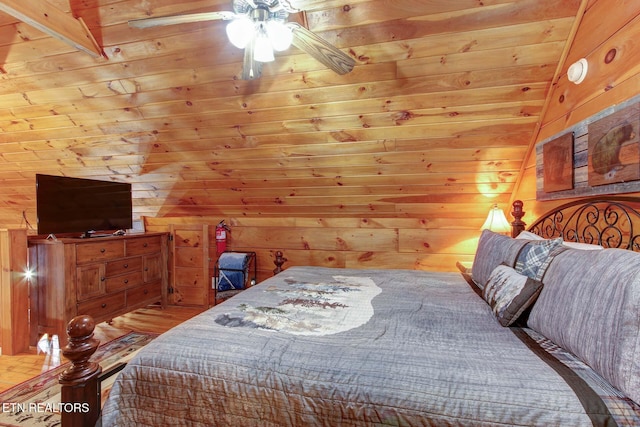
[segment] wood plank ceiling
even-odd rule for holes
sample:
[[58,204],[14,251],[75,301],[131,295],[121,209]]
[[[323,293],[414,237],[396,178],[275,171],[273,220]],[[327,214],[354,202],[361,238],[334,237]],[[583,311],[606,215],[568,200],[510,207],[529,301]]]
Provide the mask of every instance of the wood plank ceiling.
[[581,4],[579,0],[412,0],[290,1],[306,11],[307,27],[358,60],[352,73],[339,77],[305,53],[292,47],[264,66],[262,79],[251,81],[239,80],[243,53],[228,42],[224,22],[194,23],[140,30],[128,27],[127,20],[178,13],[230,10],[229,0],[48,0],[54,6],[73,16],[82,18],[106,56],[96,59],[10,16],[0,12],[0,227],[19,226],[25,217],[35,225],[35,172],[133,182],[135,215],[149,215],[421,217],[439,211],[451,218],[466,216],[479,203],[479,218],[494,201],[506,205],[530,144]]

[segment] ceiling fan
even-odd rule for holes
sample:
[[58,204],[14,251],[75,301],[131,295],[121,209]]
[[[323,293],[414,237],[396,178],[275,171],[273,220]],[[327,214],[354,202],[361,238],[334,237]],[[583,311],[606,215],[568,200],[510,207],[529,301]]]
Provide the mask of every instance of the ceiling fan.
[[332,70],[341,75],[350,72],[356,63],[354,59],[298,23],[288,21],[289,14],[300,11],[291,7],[288,0],[232,0],[233,12],[223,11],[146,18],[129,21],[129,26],[137,28],[145,28],[195,22],[218,20],[228,20],[227,34],[232,44],[244,50],[244,58],[242,79],[248,80],[260,77],[263,63],[274,61],[274,51],[282,51],[288,49],[291,44],[306,52]]

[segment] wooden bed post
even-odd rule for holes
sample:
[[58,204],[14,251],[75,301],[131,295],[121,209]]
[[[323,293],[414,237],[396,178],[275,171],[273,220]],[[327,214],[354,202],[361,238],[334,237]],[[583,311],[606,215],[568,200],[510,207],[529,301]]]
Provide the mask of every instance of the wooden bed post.
[[71,366],[60,375],[59,382],[62,386],[61,391],[61,424],[65,427],[78,427],[95,425],[100,415],[101,409],[101,395],[99,377],[101,370],[100,364],[89,360],[99,346],[99,340],[92,337],[95,326],[93,318],[87,315],[73,317],[66,328],[69,339],[68,343],[62,350],[62,354],[71,361]]
[[520,199],[513,202],[513,210],[511,213],[515,220],[511,222],[512,230],[512,238],[518,236],[521,232],[525,230],[526,223],[522,221],[522,217],[526,214],[523,210],[523,203]]

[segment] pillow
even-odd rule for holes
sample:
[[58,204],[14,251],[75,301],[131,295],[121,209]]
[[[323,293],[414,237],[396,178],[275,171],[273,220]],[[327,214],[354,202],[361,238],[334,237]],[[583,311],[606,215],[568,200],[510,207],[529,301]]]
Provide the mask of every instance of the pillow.
[[[599,250],[604,249],[602,245],[591,244],[578,242],[568,241],[563,241],[562,244],[567,247],[584,250]],[[522,231],[515,239],[540,240],[545,240],[544,238],[534,233],[527,231]]]
[[473,280],[481,290],[487,282],[492,271],[499,265],[504,264],[513,267],[517,256],[520,251],[529,241],[523,240],[519,240],[484,229],[481,234],[471,271]]
[[[515,270],[520,273],[533,279],[541,280],[548,265],[547,260],[554,249],[562,245],[562,238],[555,238],[557,239],[534,241],[528,241],[516,258]],[[540,269],[544,264],[545,268]]]
[[508,326],[515,322],[520,316],[536,299],[540,293],[542,286],[541,282],[520,274],[512,268],[505,265],[500,265],[494,269],[482,293],[483,298],[488,302],[491,307],[493,312],[502,326]]
[[528,326],[540,333],[558,345],[574,354],[634,401],[640,404],[640,253],[619,249],[605,249],[597,251],[589,251],[568,249],[557,256],[547,271],[543,288],[528,317]]
[[578,242],[564,241],[563,244],[564,246],[569,247],[574,249],[585,250],[600,250],[604,249],[604,247],[600,245],[591,244]]
[[544,240],[544,238],[534,233],[527,231],[521,231],[516,238],[517,239],[537,240]]

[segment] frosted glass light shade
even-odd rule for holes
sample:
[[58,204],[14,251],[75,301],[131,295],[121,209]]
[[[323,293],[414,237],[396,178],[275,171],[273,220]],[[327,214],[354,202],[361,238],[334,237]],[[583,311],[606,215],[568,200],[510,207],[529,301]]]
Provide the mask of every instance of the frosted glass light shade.
[[255,31],[255,27],[253,21],[247,17],[243,16],[232,20],[227,26],[226,29],[227,35],[231,43],[235,46],[241,49],[245,48],[251,40]]
[[255,42],[254,51],[254,60],[261,62],[271,62],[275,60],[273,49],[272,45],[268,37],[262,32],[257,35]]
[[490,210],[486,220],[482,226],[480,230],[488,229],[495,232],[500,233],[507,233],[511,231],[511,227],[502,209],[498,208],[496,203]]
[[291,45],[293,37],[293,34],[290,28],[283,23],[279,21],[268,21],[266,24],[266,31],[273,48],[276,51],[284,51],[288,49]]

